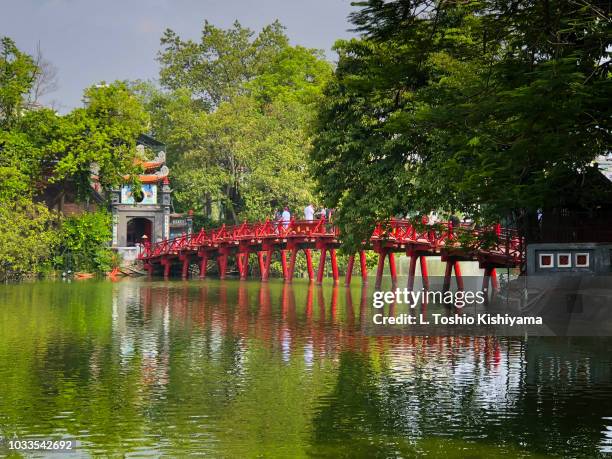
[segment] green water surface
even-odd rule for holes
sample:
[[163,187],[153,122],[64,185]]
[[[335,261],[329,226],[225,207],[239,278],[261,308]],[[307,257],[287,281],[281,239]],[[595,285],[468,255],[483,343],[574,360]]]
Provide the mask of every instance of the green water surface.
[[[210,457],[448,457],[604,457],[612,452],[612,339],[462,337],[368,337],[363,331],[371,303],[368,290],[313,286],[297,281],[291,287],[275,280],[265,285],[255,281],[169,281],[125,280],[115,283],[94,280],[77,282],[42,282],[0,286],[0,456],[14,454],[7,447],[9,439],[70,439],[78,443],[70,457],[183,457],[194,454]],[[48,456],[41,451],[24,453],[28,457]]]

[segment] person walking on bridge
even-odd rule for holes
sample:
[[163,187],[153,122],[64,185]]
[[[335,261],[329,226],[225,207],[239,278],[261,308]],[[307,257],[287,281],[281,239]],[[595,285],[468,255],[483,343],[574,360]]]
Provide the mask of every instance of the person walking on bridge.
[[314,207],[312,203],[310,203],[305,207],[304,212],[304,219],[307,221],[313,221],[315,212]]
[[289,226],[289,223],[291,219],[291,215],[288,207],[286,205],[282,213],[282,219],[283,227],[286,228]]

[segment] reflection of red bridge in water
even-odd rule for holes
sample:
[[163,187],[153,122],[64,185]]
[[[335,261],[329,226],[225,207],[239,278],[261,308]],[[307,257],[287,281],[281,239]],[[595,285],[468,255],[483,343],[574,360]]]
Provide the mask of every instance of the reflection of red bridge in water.
[[[255,290],[244,283],[234,286],[221,283],[210,287],[205,284],[194,289],[188,285],[164,287],[139,286],[143,316],[148,324],[156,323],[151,317],[155,314],[162,316],[167,310],[174,327],[184,327],[191,331],[213,329],[215,333],[204,333],[209,339],[214,336],[231,336],[231,340],[221,340],[225,344],[243,342],[246,346],[236,346],[237,352],[246,352],[246,348],[253,346],[254,339],[268,347],[279,349],[287,359],[294,357],[306,358],[306,347],[311,346],[311,357],[317,360],[321,358],[337,358],[341,352],[377,352],[381,355],[386,354],[392,347],[402,349],[402,361],[414,359],[415,365],[424,365],[435,356],[436,366],[443,362],[453,363],[461,358],[461,350],[473,350],[472,356],[487,367],[497,367],[502,359],[500,341],[495,337],[457,336],[370,336],[366,331],[367,324],[371,323],[371,297],[367,288],[361,288],[360,297],[354,298],[351,289],[307,285],[305,295],[295,295],[305,289],[294,290],[291,284],[285,283],[280,290],[270,288],[270,284],[262,283]],[[388,315],[395,315],[396,304],[390,304]],[[428,306],[422,303],[420,311],[425,313]]]
[[[320,257],[316,278],[317,284],[322,282],[328,252],[334,281],[338,284],[339,278],[336,250],[341,243],[338,229],[322,220],[306,221],[246,223],[189,234],[176,238],[145,245],[139,256],[150,275],[159,268],[167,279],[173,265],[180,265],[183,279],[187,277],[190,264],[198,261],[200,268],[200,279],[205,277],[209,260],[216,259],[220,277],[226,278],[229,257],[235,257],[241,279],[247,279],[249,255],[256,253],[262,282],[269,278],[271,258],[275,252],[279,252],[285,281],[290,283],[293,278],[298,251],[305,253],[309,280],[315,280],[312,258],[312,250],[320,250]],[[369,240],[364,242],[359,253],[362,282],[367,282],[367,272],[365,250],[374,250],[379,256],[375,287],[380,288],[386,259],[388,259],[393,286],[397,284],[395,253],[406,253],[410,258],[408,288],[413,288],[417,261],[420,265],[424,287],[428,289],[427,256],[439,256],[446,264],[444,290],[449,288],[453,269],[459,289],[464,288],[458,261],[477,261],[484,272],[483,288],[488,288],[490,278],[493,286],[497,287],[496,268],[520,267],[523,259],[523,241],[514,231],[502,228],[498,225],[485,228],[475,228],[464,224],[454,227],[451,222],[432,225],[427,225],[405,220],[393,220],[378,224]],[[349,256],[345,284],[350,285],[356,254]]]

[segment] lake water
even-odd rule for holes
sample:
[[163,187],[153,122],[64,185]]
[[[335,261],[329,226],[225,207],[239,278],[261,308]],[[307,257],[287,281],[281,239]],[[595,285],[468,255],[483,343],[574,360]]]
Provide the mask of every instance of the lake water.
[[297,280],[292,287],[275,280],[268,283],[206,280],[202,281],[120,281],[45,282],[0,286],[0,437],[0,456],[8,453],[8,439],[72,439],[78,444],[71,456],[184,456],[195,453],[215,457],[442,457],[597,457],[612,453],[612,338],[368,337],[363,330],[369,313],[371,293],[357,285],[352,289],[312,286]]

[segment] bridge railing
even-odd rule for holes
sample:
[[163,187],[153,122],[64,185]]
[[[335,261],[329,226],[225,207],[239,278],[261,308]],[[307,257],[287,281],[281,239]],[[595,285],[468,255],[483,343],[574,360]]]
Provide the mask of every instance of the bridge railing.
[[453,234],[456,240],[456,245],[464,249],[484,252],[501,256],[521,262],[524,255],[524,242],[516,230],[501,227],[501,225],[497,224],[492,226],[478,227],[470,226],[453,229]]
[[[503,228],[499,225],[482,227],[464,223],[454,226],[452,222],[439,222],[432,224],[422,221],[392,219],[375,225],[370,242],[383,240],[396,242],[402,244],[418,244],[437,249],[442,247],[449,248],[454,247],[470,251],[484,251],[517,260],[522,260],[524,248],[523,240],[515,230]],[[153,243],[144,243],[138,258],[145,259],[178,253],[183,250],[196,250],[202,247],[214,247],[220,244],[236,242],[242,240],[281,239],[301,237],[310,237],[339,239],[340,235],[338,228],[329,223],[325,218],[317,220],[266,221],[253,223],[244,222],[238,225],[223,225],[218,228],[207,230],[202,229],[198,233],[186,234],[174,238]]]
[[454,224],[450,221],[446,222],[438,222],[431,224],[427,222],[398,219],[393,219],[377,224],[370,240],[390,240],[400,243],[411,244],[422,244],[429,247],[436,248],[444,247],[449,248],[453,247],[475,251],[486,251],[518,260],[522,258],[524,245],[522,239],[516,230],[502,228],[499,224],[482,227],[467,223]]
[[448,222],[439,222],[431,224],[417,221],[400,219],[392,219],[386,222],[382,222],[377,224],[373,232],[371,239],[375,240],[380,239],[394,240],[400,243],[416,243],[427,244],[433,247],[440,247],[454,239],[454,234],[452,224]]

